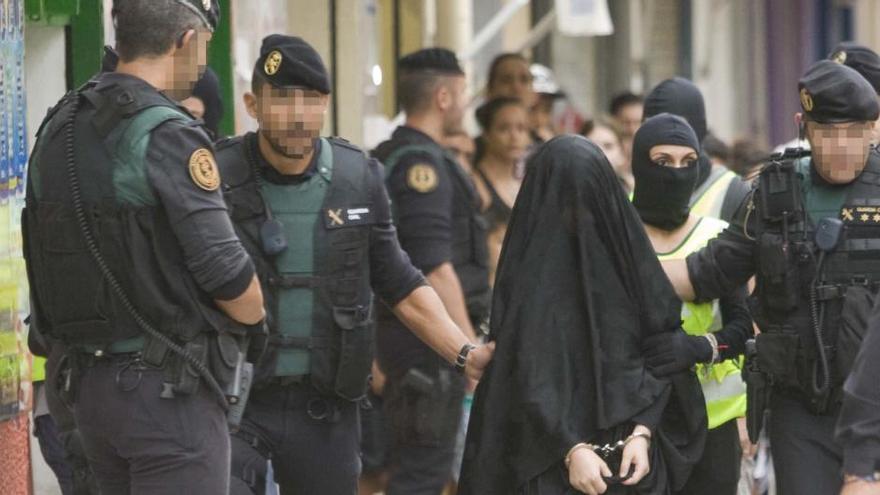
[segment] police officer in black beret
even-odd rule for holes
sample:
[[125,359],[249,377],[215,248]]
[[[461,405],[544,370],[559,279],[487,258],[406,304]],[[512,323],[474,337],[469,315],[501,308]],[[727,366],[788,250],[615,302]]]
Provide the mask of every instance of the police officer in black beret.
[[[374,154],[384,165],[401,246],[439,294],[456,323],[474,339],[474,328],[486,317],[489,293],[485,220],[480,216],[480,200],[469,177],[439,143],[444,136],[461,130],[463,113],[466,105],[466,80],[455,55],[447,49],[431,48],[405,56],[399,62],[398,98],[406,116],[406,123],[395,130],[391,139],[379,145]],[[461,414],[465,384],[449,364],[435,357],[430,349],[406,332],[403,320],[380,306],[377,329],[379,366],[388,375],[383,398],[392,427],[390,482],[386,494],[439,494],[449,477]]]
[[232,494],[263,493],[266,481],[266,460],[270,458],[282,494],[355,494],[360,473],[358,403],[365,395],[373,357],[373,291],[384,307],[398,317],[446,363],[476,379],[492,355],[489,347],[474,349],[444,309],[441,300],[399,246],[391,215],[382,166],[346,140],[320,137],[331,89],[330,77],[318,53],[304,39],[274,34],[265,38],[253,73],[252,90],[244,98],[249,114],[259,122],[259,131],[218,143],[218,157],[226,198],[237,232],[254,260],[266,299],[269,341],[241,429],[233,437]]
[[[829,59],[852,68],[861,74],[873,87],[880,99],[880,56],[873,50],[867,47],[851,42],[842,42],[836,47],[829,57]],[[874,129],[874,138],[873,143],[875,146],[880,144],[880,119]]]
[[772,411],[769,424],[778,488],[781,495],[838,493],[842,485],[842,468],[854,474],[864,474],[853,451],[845,450],[834,440],[834,429],[843,398],[843,385],[859,350],[873,302],[880,288],[880,175],[880,154],[870,148],[871,133],[880,111],[875,89],[854,69],[825,59],[812,66],[800,81],[798,89],[802,110],[797,117],[813,151],[791,150],[770,160],[764,167],[742,216],[704,249],[688,257],[686,263],[664,263],[682,298],[704,300],[719,296],[756,276],[757,285],[752,302],[753,316],[761,331],[749,356],[745,374],[748,386],[750,436],[755,440],[765,409]]
[[102,74],[68,95],[49,113],[40,129],[29,167],[23,233],[31,294],[33,327],[54,352],[48,366],[68,403],[72,405],[83,447],[102,493],[181,493],[214,495],[228,491],[230,449],[225,408],[242,398],[236,374],[249,335],[262,328],[263,308],[261,291],[252,262],[235,234],[220,189],[220,179],[210,138],[177,101],[189,95],[199,75],[219,14],[217,3],[209,0],[127,0],[116,4],[115,15],[119,63],[114,72]]

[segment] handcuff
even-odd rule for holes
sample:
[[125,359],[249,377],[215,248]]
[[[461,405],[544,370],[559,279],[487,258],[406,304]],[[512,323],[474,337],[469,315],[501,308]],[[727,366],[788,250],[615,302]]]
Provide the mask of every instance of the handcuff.
[[568,470],[570,466],[573,454],[578,450],[586,448],[591,450],[601,458],[606,459],[616,452],[622,450],[633,440],[637,438],[644,438],[650,442],[652,437],[650,433],[644,432],[634,432],[625,439],[599,446],[584,442],[577,444],[571,448],[565,458],[565,465]]

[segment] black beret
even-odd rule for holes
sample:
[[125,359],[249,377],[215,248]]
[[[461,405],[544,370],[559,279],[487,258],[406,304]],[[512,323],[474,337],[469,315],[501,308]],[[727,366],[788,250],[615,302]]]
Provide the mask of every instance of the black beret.
[[876,93],[880,95],[880,56],[874,51],[867,47],[851,42],[843,42],[836,46],[829,59],[852,68],[861,74],[873,86]]
[[325,95],[331,92],[330,76],[319,54],[310,44],[298,37],[274,34],[264,38],[255,68],[274,88],[305,88],[317,91]]
[[875,91],[868,81],[852,68],[829,60],[822,60],[810,67],[798,84],[802,109],[811,120],[822,123],[832,123],[866,121],[876,121],[880,112],[880,105]]
[[206,26],[210,28],[212,32],[216,29],[220,19],[220,8],[218,0],[175,0],[180,4],[189,9],[202,19]]
[[399,71],[431,71],[453,75],[465,75],[454,52],[443,48],[427,48],[412,53],[405,56],[399,60],[398,67]]

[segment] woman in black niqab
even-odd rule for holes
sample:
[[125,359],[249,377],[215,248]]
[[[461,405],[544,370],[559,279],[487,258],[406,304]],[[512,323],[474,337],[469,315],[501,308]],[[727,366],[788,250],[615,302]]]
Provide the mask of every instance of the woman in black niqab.
[[706,419],[701,390],[693,373],[685,372],[661,379],[649,374],[640,350],[643,339],[658,332],[675,331],[680,325],[680,303],[658,263],[637,215],[620,188],[612,168],[598,147],[580,136],[562,136],[549,141],[529,161],[527,176],[515,205],[499,265],[494,295],[490,339],[497,343],[494,357],[477,390],[469,426],[459,494],[574,494],[563,460],[573,446],[582,442],[601,444],[626,437],[638,423],[651,429],[650,472],[636,487],[610,486],[607,493],[664,494],[682,486],[694,461],[700,457],[706,430]]

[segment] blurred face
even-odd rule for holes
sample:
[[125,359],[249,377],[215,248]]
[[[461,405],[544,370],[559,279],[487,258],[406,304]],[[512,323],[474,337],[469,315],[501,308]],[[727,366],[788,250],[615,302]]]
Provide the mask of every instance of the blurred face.
[[455,134],[463,132],[463,121],[467,103],[467,84],[464,76],[449,77],[440,87],[438,94],[438,104],[440,108],[444,113],[444,134]]
[[652,162],[659,166],[674,168],[683,168],[695,166],[698,159],[698,155],[695,149],[686,146],[676,145],[658,145],[651,148],[649,152],[649,156]]
[[817,173],[826,181],[833,184],[844,184],[852,182],[860,175],[866,164],[874,129],[875,122],[857,122],[825,124],[809,121],[806,124],[806,135],[811,145],[813,165]]
[[621,130],[625,138],[632,138],[640,126],[643,119],[643,104],[631,104],[621,107],[615,117],[620,125]]
[[507,58],[498,65],[495,78],[490,82],[489,93],[489,98],[505,97],[516,98],[520,99],[526,107],[530,107],[536,103],[536,95],[533,90],[532,85],[532,76],[527,63],[521,59],[515,58]]
[[624,166],[626,160],[621,143],[617,135],[610,129],[601,125],[596,125],[590,133],[585,136],[599,146],[602,150],[615,170],[617,170]]
[[484,135],[487,153],[512,162],[521,160],[525,155],[530,140],[529,137],[528,116],[524,108],[519,105],[506,105],[498,110],[493,118],[491,126]]
[[180,43],[176,45],[171,59],[172,69],[172,77],[166,92],[173,98],[180,100],[190,95],[195,84],[204,72],[207,64],[208,45],[213,35],[208,30],[190,30],[182,35]]
[[474,140],[467,135],[462,133],[447,135],[444,139],[444,144],[448,151],[454,155],[459,164],[469,171],[472,167],[475,150]]
[[249,93],[245,96],[245,103],[248,109],[248,113],[258,121],[261,133],[275,151],[289,158],[302,159],[314,150],[314,142],[320,135],[328,105],[329,97],[313,90],[301,88],[275,88],[265,82],[259,97]]

